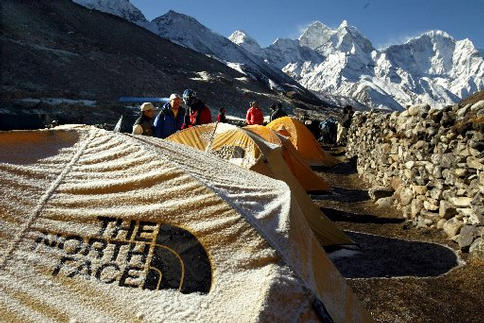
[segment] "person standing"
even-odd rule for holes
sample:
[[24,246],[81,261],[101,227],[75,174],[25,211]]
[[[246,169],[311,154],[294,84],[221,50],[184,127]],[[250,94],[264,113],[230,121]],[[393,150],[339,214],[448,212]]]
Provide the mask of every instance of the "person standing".
[[132,134],[139,135],[154,136],[154,131],[152,123],[154,114],[154,107],[152,103],[148,102],[144,102],[140,107],[141,116],[136,120],[133,126]]
[[250,103],[250,107],[247,111],[246,117],[246,121],[247,125],[263,125],[264,119],[263,113],[258,104],[255,100]]
[[227,123],[226,114],[225,116],[226,111],[225,108],[220,108],[219,110],[219,114],[217,116],[217,120],[218,122]]
[[154,130],[155,136],[161,138],[165,138],[178,131],[182,129],[184,124],[185,114],[185,109],[181,105],[181,99],[179,95],[174,93],[169,96],[169,102],[162,107],[160,112],[155,119],[154,124]]
[[186,126],[190,127],[193,126],[210,123],[212,122],[212,118],[210,110],[201,100],[199,100],[195,92],[190,89],[186,89],[183,93],[183,100],[188,107],[190,108],[190,112],[188,114],[188,118],[186,118]]
[[282,117],[287,116],[287,115],[283,109],[281,103],[278,102],[270,106],[270,108],[272,112],[270,116],[270,121],[272,121],[278,118]]

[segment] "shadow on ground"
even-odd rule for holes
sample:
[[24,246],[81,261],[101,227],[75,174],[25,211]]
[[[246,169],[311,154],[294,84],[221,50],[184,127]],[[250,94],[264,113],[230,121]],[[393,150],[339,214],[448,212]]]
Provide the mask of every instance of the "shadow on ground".
[[392,223],[403,223],[406,219],[398,218],[385,218],[372,215],[351,213],[352,212],[347,212],[331,208],[327,208],[321,207],[320,210],[331,220],[337,222],[367,223],[383,224]]
[[338,250],[327,250],[331,259],[342,275],[347,278],[369,278],[388,277],[411,276],[420,277],[437,276],[445,273],[458,265],[458,260],[456,254],[450,249],[437,244],[415,241],[409,241],[384,237],[349,231],[344,232],[359,246],[359,250],[340,249]]
[[308,192],[313,200],[326,200],[344,202],[351,202],[349,203],[366,201],[370,199],[369,194],[368,196],[368,191],[364,190],[354,190],[342,188],[334,187],[328,192],[315,192],[317,191]]
[[356,157],[354,157],[345,162],[339,163],[332,167],[318,166],[311,166],[312,169],[316,171],[334,174],[348,175],[357,173],[357,161]]

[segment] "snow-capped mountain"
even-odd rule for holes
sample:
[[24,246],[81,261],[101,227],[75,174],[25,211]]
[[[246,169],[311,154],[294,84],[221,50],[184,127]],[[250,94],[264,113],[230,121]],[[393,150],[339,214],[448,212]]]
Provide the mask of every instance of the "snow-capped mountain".
[[[468,39],[457,41],[445,32],[439,31],[431,31],[412,39],[401,45],[395,45],[383,50],[376,50],[368,39],[344,20],[338,28],[332,29],[320,22],[312,23],[297,40],[277,40],[270,46],[262,49],[265,53],[265,60],[277,66],[307,88],[319,94],[321,98],[341,104],[350,103],[364,106],[380,108],[401,109],[405,106],[418,103],[428,103],[438,107],[455,103],[464,97],[476,91],[484,89],[484,58]],[[304,51],[304,55],[298,54]]]
[[149,30],[153,31],[152,25],[145,17],[140,10],[130,3],[129,0],[72,0],[72,1],[88,8],[97,10],[118,16]]
[[[279,68],[267,63],[260,57],[253,53],[257,51],[258,44],[253,40],[248,38],[241,39],[241,43],[256,44],[254,48],[245,49],[226,38],[210,30],[191,17],[171,11],[149,22],[145,18],[141,12],[127,0],[72,0],[83,6],[116,15],[141,26],[177,44],[204,54],[220,61],[253,79],[263,82],[271,89],[284,92],[295,91],[309,102],[320,104],[321,102],[314,94],[303,87],[286,74]],[[261,54],[265,53],[261,50]]]
[[428,103],[434,106],[442,106],[455,103],[466,96],[484,88],[484,62],[482,50],[477,50],[469,39],[456,40],[443,31],[431,31],[400,45],[394,45],[382,50],[375,49],[371,42],[354,27],[343,21],[335,30],[319,22],[314,22],[296,39],[278,39],[266,48],[261,48],[255,40],[242,31],[236,31],[228,39],[212,31],[193,18],[173,11],[148,22],[140,11],[127,0],[72,0],[82,5],[122,17],[180,45],[210,56],[243,73],[250,77],[264,82],[274,89],[287,91],[295,89],[300,92],[303,87],[315,93],[322,99],[338,105],[350,104],[362,107],[401,109],[405,106],[420,103]]
[[245,33],[244,31],[237,30],[231,34],[228,38],[230,40],[241,47],[257,56],[262,57],[264,57],[265,54],[263,50],[256,41]]
[[[255,41],[247,37],[243,37],[243,32],[234,33],[234,39],[244,40],[244,46],[239,46],[225,37],[214,32],[201,24],[195,19],[189,16],[171,11],[151,21],[156,27],[156,33],[160,36],[168,39],[180,45],[194,50],[217,59],[245,74],[252,78],[265,82],[268,86],[277,90],[283,89],[288,90],[300,89],[298,90],[307,91],[278,68],[265,62],[262,58],[258,56],[257,48],[260,48]],[[262,50],[260,54],[264,54]]]

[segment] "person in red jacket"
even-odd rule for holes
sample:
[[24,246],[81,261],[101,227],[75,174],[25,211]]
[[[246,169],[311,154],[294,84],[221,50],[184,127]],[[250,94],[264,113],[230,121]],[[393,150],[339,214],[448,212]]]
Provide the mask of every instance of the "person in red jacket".
[[246,123],[249,125],[263,125],[264,117],[262,111],[258,105],[257,101],[252,101],[246,115]]
[[198,99],[195,92],[190,89],[186,89],[183,94],[183,99],[185,103],[189,108],[190,110],[188,114],[188,117],[185,123],[185,127],[189,127],[208,123],[212,123],[212,118],[210,110],[202,101]]

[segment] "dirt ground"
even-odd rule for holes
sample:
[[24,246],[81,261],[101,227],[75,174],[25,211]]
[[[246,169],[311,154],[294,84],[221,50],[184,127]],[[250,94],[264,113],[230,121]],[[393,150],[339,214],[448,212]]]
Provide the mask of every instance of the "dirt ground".
[[353,239],[358,246],[355,250],[332,248],[326,249],[331,258],[376,322],[484,322],[484,262],[472,259],[466,254],[461,253],[455,243],[447,239],[445,233],[435,230],[418,228],[406,222],[399,211],[393,207],[377,208],[368,195],[369,186],[357,175],[355,163],[344,158],[342,148],[332,152],[344,162],[329,169],[315,169],[334,187],[329,194],[316,194],[311,196],[320,209]]

